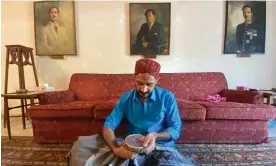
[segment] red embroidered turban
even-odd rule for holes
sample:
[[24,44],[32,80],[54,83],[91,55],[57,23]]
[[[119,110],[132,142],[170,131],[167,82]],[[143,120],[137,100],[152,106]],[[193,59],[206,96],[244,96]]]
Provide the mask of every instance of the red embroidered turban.
[[160,68],[161,68],[160,64],[157,62],[150,59],[141,59],[137,61],[135,67],[135,75],[139,74],[139,73],[143,74],[144,73],[148,73],[148,74],[153,76],[157,79],[159,79]]

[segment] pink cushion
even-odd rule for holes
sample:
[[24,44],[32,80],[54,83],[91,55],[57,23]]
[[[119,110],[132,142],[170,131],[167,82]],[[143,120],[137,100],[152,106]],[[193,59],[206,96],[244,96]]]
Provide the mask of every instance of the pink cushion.
[[275,119],[276,117],[276,108],[272,106],[263,104],[251,104],[232,102],[218,102],[200,101],[195,102],[207,108],[207,114],[206,119],[237,119],[258,120],[264,120]]
[[32,118],[62,118],[75,117],[73,118],[82,117],[89,117],[93,118],[93,109],[96,105],[100,103],[102,101],[76,101],[74,102],[58,104],[40,105],[33,106],[28,109],[28,115]]
[[179,99],[176,99],[179,110],[180,115],[182,120],[204,120],[206,115],[206,111],[205,107],[202,106],[192,101],[183,100]]
[[103,102],[102,102],[95,107],[94,110],[94,118],[97,119],[105,120],[107,116],[111,113],[116,104],[118,100],[119,99],[114,99],[110,100],[107,101]]

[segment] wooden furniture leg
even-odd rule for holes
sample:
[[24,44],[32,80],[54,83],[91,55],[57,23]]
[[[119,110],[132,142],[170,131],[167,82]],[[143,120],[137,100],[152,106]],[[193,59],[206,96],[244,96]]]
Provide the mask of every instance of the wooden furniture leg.
[[[27,98],[28,101],[29,99],[31,104],[28,105],[35,105],[34,100],[38,98],[39,94],[44,93],[42,92],[29,92],[25,93],[13,93],[1,94],[1,98],[2,96],[4,100],[4,116],[6,120],[5,125],[6,123],[7,129],[7,130],[10,140],[11,138],[11,130],[10,117],[11,117],[9,114],[10,110],[14,109],[21,108],[22,112],[22,117],[23,129],[27,128],[26,127],[25,118],[26,117],[25,110],[26,105],[24,103]],[[15,106],[13,106],[9,107],[8,101],[11,99],[16,99],[21,101],[21,105]],[[17,117],[19,116],[15,116],[13,117]]]
[[10,122],[9,112],[8,103],[8,99],[6,98],[4,98],[4,114],[6,118],[6,120],[8,132],[9,139],[11,139],[11,135]]
[[7,126],[7,113],[5,104],[5,100],[4,103],[4,128],[8,127]]
[[25,116],[27,121],[29,118],[26,111],[27,111],[27,103],[28,105],[27,99],[24,99],[25,111]]
[[5,75],[5,87],[4,92],[6,95],[8,88],[8,80],[9,66],[9,49],[7,49],[6,52],[6,60]]
[[34,106],[34,98],[30,98],[30,105],[33,106]]
[[21,101],[21,107],[22,115],[22,119],[23,129],[26,129],[25,118],[25,111],[24,106],[25,108],[24,103],[24,99],[20,99]]
[[[8,80],[9,66],[9,49],[6,49],[6,58],[5,73],[5,87],[4,92],[6,95],[8,88]],[[7,120],[5,114],[5,110],[4,112],[4,128],[6,128]]]
[[266,103],[266,104],[271,105],[272,103],[272,99],[271,101],[272,97],[272,94],[268,93],[263,93],[264,98],[267,100]]
[[7,121],[6,116],[5,110],[4,112],[4,123],[3,121],[4,125],[4,128],[6,128]]
[[[18,56],[18,65],[19,81],[19,85],[20,89],[25,89],[25,83],[24,70],[23,63],[22,50],[20,49],[18,49],[18,55],[22,55],[20,56]],[[23,130],[24,129],[26,129],[25,120],[25,115],[24,104],[24,100],[22,99],[20,99],[21,103],[22,117]]]

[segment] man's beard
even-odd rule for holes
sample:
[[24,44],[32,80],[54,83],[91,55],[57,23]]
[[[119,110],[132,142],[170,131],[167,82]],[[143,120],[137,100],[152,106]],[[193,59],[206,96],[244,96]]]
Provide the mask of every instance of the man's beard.
[[146,91],[148,92],[145,92],[139,91],[139,97],[144,98],[144,99],[149,97],[150,93],[151,92]]
[[252,21],[252,17],[248,16],[246,16],[244,17],[245,21]]

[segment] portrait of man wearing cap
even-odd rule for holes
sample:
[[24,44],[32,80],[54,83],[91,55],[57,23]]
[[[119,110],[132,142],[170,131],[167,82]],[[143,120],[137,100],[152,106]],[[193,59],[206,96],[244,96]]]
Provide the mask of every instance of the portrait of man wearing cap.
[[[86,141],[91,149],[96,149],[96,147],[104,142],[107,146],[101,149],[102,155],[107,155],[107,153],[115,158],[117,164],[117,158],[119,158],[121,162],[120,166],[155,166],[159,165],[182,166],[191,166],[198,165],[193,158],[187,158],[180,154],[175,147],[175,142],[179,137],[182,124],[180,117],[176,100],[173,93],[156,85],[160,77],[160,71],[161,67],[159,63],[150,59],[141,59],[136,62],[135,69],[135,87],[131,90],[122,94],[115,107],[105,120],[102,137],[98,138],[97,140],[92,138]],[[124,117],[128,122],[128,130],[126,135],[137,134],[143,135],[139,139],[143,147],[138,153],[133,151],[123,144],[118,144],[114,133],[121,123]],[[91,155],[90,160],[86,161],[86,166],[102,162],[100,155]],[[103,140],[100,143],[99,140]]]
[[226,17],[225,28],[224,49],[224,53],[227,54],[250,55],[249,54],[265,54],[266,26],[266,1],[226,1],[226,7],[227,11],[225,17]]

